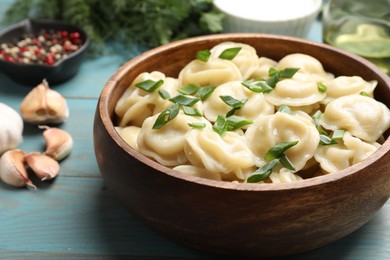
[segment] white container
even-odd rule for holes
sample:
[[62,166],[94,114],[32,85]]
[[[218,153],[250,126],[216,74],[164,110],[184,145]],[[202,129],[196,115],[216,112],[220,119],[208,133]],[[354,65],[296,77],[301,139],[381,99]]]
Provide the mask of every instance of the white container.
[[226,16],[224,22],[224,32],[249,32],[273,34],[294,36],[299,37],[305,37],[310,29],[310,27],[316,18],[322,5],[322,0],[213,0],[214,6]]

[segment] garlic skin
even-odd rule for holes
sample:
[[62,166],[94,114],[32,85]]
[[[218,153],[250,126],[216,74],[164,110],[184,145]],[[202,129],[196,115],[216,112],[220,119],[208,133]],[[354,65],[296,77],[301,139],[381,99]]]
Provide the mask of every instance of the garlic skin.
[[1,156],[0,161],[0,179],[5,183],[14,187],[24,187],[26,186],[34,190],[38,189],[31,181],[28,176],[28,174],[24,164],[24,160],[25,154],[21,149],[14,149],[6,152]]
[[55,178],[58,174],[60,170],[60,167],[58,162],[54,159],[46,155],[34,152],[24,156],[24,159],[27,164],[35,174],[41,181],[49,180]]
[[53,158],[58,161],[63,159],[70,154],[73,147],[73,140],[70,134],[64,130],[53,127],[41,126],[39,127],[45,129],[43,132],[43,136],[46,142],[46,149],[44,154],[49,156]]
[[18,144],[22,143],[23,139],[22,135],[24,126],[22,118],[17,111],[7,105],[3,103],[0,103],[0,155],[4,153],[5,151],[17,148]]
[[20,109],[23,120],[29,123],[33,124],[56,123],[61,123],[65,121],[69,116],[69,109],[65,98],[61,94],[54,90],[50,89],[48,84],[46,80],[43,80],[43,82],[39,84],[28,93],[25,97],[20,105]]

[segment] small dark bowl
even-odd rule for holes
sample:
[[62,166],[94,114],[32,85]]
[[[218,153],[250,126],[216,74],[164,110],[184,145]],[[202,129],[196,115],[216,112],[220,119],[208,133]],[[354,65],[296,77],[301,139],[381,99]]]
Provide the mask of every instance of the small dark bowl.
[[30,34],[37,35],[42,29],[49,30],[65,30],[80,33],[80,38],[82,42],[82,47],[65,58],[60,60],[53,65],[39,64],[31,64],[13,63],[2,60],[0,60],[0,70],[16,82],[28,86],[34,86],[40,83],[45,77],[51,86],[66,81],[75,75],[78,71],[83,60],[89,44],[89,39],[85,31],[77,26],[59,21],[51,20],[34,20],[26,19],[3,30],[0,34],[0,44],[14,41],[22,37],[26,34]]

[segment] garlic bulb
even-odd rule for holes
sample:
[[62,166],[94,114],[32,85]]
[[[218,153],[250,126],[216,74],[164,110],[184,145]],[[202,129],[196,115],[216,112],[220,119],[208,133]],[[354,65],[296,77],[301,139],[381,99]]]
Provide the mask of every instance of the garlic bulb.
[[43,133],[44,138],[46,142],[46,149],[44,153],[44,154],[49,156],[53,158],[58,161],[62,160],[64,158],[69,155],[73,146],[73,140],[70,134],[64,130],[57,128],[53,127],[41,126],[39,127],[45,129]]
[[22,134],[23,132],[23,121],[19,113],[12,108],[7,105],[0,103],[0,154],[3,154],[5,151],[16,148],[23,140]]
[[54,159],[46,155],[34,152],[29,154],[24,157],[25,161],[39,179],[43,181],[45,180],[49,180],[54,178],[58,175],[60,168],[59,163]]
[[25,121],[33,124],[50,123],[61,123],[67,119],[69,115],[69,111],[67,103],[65,99],[61,94],[54,90],[50,89],[46,80],[42,80],[44,81],[38,85],[29,92],[25,97],[20,106],[20,110],[23,118]]
[[32,183],[28,176],[28,174],[24,164],[24,159],[25,153],[20,149],[14,149],[6,152],[1,156],[0,161],[0,179],[5,183],[14,187],[24,187],[26,186],[35,190],[36,190],[36,186]]

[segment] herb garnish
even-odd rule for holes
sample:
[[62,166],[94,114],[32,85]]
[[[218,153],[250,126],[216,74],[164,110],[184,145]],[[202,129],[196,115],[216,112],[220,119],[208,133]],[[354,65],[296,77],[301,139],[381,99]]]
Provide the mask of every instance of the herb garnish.
[[149,79],[135,84],[135,86],[145,91],[149,92],[153,92],[159,88],[164,82],[163,80],[154,81]]
[[178,95],[174,97],[169,99],[169,101],[185,106],[191,106],[197,103],[200,99],[195,97],[193,97],[182,95]]
[[327,86],[321,82],[318,82],[317,85],[318,90],[322,93],[325,93],[327,90]]
[[278,112],[286,113],[291,115],[292,114],[292,110],[287,105],[283,104],[279,107]]
[[333,131],[332,136],[330,137],[327,131],[324,130],[320,124],[319,119],[322,115],[322,113],[319,109],[312,117],[314,121],[316,127],[320,135],[320,144],[323,145],[330,145],[339,143],[337,141],[343,138],[345,131],[343,130],[337,130]]
[[201,117],[202,115],[200,111],[196,108],[186,106],[182,106],[182,107],[184,114],[192,116]]
[[222,115],[218,115],[217,119],[212,128],[213,130],[221,136],[225,136],[223,135],[228,131],[233,131],[238,129],[246,125],[253,123],[253,121],[244,118],[239,116],[233,115],[226,117]]
[[179,108],[180,108],[179,104],[173,104],[173,105],[169,107],[160,113],[160,114],[157,118],[152,128],[155,129],[159,129],[162,127],[177,116],[179,112]]
[[188,123],[189,126],[193,128],[200,129],[202,129],[206,127],[206,124],[204,123],[198,122],[194,122],[192,123]]
[[210,50],[201,50],[196,53],[196,59],[201,61],[206,62],[208,61],[211,55],[211,54]]
[[221,115],[218,115],[217,119],[212,127],[213,130],[221,136],[222,136],[226,133],[228,125],[227,126],[227,121],[225,117]]
[[295,170],[295,167],[285,154],[285,151],[294,146],[298,144],[298,140],[294,141],[288,141],[280,143],[270,148],[265,155],[264,160],[270,161],[262,167],[257,170],[248,177],[247,182],[250,183],[254,183],[262,181],[268,178],[271,173],[272,173],[274,168],[281,164],[286,168],[290,170]]
[[169,92],[163,89],[159,89],[158,92],[161,98],[165,100],[169,99],[170,97],[170,96]]
[[219,56],[220,59],[230,60],[234,59],[239,52],[242,48],[240,47],[232,47],[234,48],[229,48],[224,50]]
[[275,87],[278,82],[283,79],[292,78],[299,69],[300,68],[287,68],[282,70],[278,70],[274,68],[270,68],[268,74],[270,77],[268,80],[260,79],[253,80],[253,79],[242,82],[241,84],[246,87],[250,90],[256,93],[268,93],[272,91]]
[[226,117],[228,117],[234,114],[237,110],[241,109],[248,100],[247,98],[241,99],[243,100],[238,100],[230,96],[219,96],[223,102],[232,108],[226,115]]

